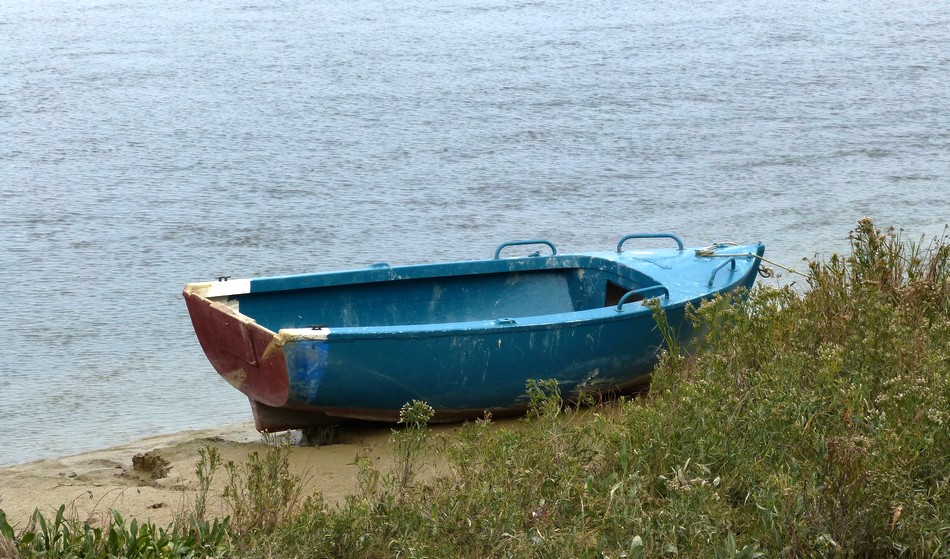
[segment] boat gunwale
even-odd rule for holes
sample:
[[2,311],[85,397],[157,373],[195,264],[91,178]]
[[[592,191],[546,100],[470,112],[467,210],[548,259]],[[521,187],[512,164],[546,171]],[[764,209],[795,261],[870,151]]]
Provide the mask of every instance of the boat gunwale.
[[[429,279],[499,273],[509,273],[574,269],[593,269],[601,272],[609,271],[604,264],[609,263],[654,280],[650,274],[632,265],[633,262],[661,266],[656,260],[691,258],[713,259],[712,257],[694,255],[693,248],[681,249],[666,249],[611,251],[594,251],[533,256],[400,265],[376,264],[363,268],[235,279],[225,276],[218,277],[218,281],[193,282],[186,284],[184,291],[205,298],[247,295],[273,292],[310,289],[346,285],[352,278],[366,284],[408,280]],[[751,259],[763,244],[741,245],[726,247],[717,255]],[[457,273],[456,268],[469,269],[463,273]],[[593,266],[600,261],[601,266]]]
[[[608,266],[614,265],[650,278],[648,274],[617,259],[617,253],[604,252],[579,253],[488,259],[378,267],[374,266],[358,269],[255,278],[251,280],[249,294],[296,290],[314,289],[355,284],[369,284],[393,281],[409,281],[510,273],[557,271],[580,269],[602,272],[609,271]],[[359,282],[350,282],[356,278]]]
[[[722,256],[749,261],[745,267],[738,264],[725,284],[688,297],[677,297],[683,290],[672,287],[668,298],[660,298],[662,308],[670,312],[713,297],[718,293],[732,290],[744,283],[757,268],[757,259],[749,249],[759,249],[760,244],[730,247],[717,258],[695,255],[692,249],[633,250],[622,252],[602,251],[552,255],[409,265],[394,267],[376,265],[361,269],[268,277],[251,280],[234,280],[237,293],[229,293],[228,281],[188,284],[185,291],[212,301],[271,292],[317,289],[336,286],[472,276],[488,274],[556,271],[578,269],[620,273],[628,271],[648,282],[643,287],[666,285],[632,263],[657,264],[658,269],[667,268],[655,260],[669,262],[674,271],[677,267],[672,261],[686,258],[693,262],[722,261]],[[643,304],[647,300],[632,301],[619,311],[613,305],[566,312],[440,323],[412,323],[393,325],[297,327],[274,331],[261,325],[251,317],[222,303],[220,309],[273,335],[278,346],[292,342],[339,341],[366,339],[418,338],[496,334],[563,329],[634,319],[653,313]],[[362,281],[346,283],[347,278],[357,278]],[[292,285],[303,280],[305,285]]]

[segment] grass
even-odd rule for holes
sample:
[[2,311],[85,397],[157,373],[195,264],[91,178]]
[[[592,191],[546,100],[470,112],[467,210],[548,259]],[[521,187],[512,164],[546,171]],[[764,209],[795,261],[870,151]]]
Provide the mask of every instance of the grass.
[[[743,297],[716,298],[690,313],[704,334],[691,357],[667,347],[647,395],[597,406],[567,407],[554,382],[530,383],[531,410],[518,428],[500,428],[487,419],[467,424],[453,440],[433,437],[426,424],[431,410],[421,402],[406,404],[401,428],[394,431],[395,462],[391,472],[376,471],[368,460],[359,461],[361,491],[338,506],[329,506],[318,496],[300,499],[303,482],[287,469],[288,448],[281,445],[241,466],[225,465],[230,479],[224,496],[233,513],[223,521],[209,521],[194,512],[166,530],[129,523],[115,512],[109,526],[99,531],[58,518],[50,522],[40,516],[16,535],[0,514],[0,557],[612,557],[842,557],[950,557],[950,241],[946,233],[930,242],[903,239],[899,232],[880,230],[864,219],[851,234],[852,254],[809,263],[808,290],[760,287]],[[446,463],[443,474],[423,482],[415,473],[431,455]],[[214,474],[210,453],[204,453],[204,475]]]

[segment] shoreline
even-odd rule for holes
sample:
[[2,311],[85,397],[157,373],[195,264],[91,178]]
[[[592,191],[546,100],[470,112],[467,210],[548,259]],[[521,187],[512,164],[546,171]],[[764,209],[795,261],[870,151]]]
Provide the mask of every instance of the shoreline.
[[[213,428],[181,431],[177,433],[152,436],[108,448],[52,459],[43,459],[16,465],[0,466],[0,507],[15,530],[26,527],[35,509],[49,518],[64,504],[67,518],[98,525],[109,518],[111,508],[127,517],[166,526],[191,507],[198,487],[195,465],[201,449],[207,446],[216,446],[223,463],[215,474],[209,495],[209,516],[226,516],[228,508],[221,498],[227,475],[224,463],[242,464],[252,452],[263,453],[268,447],[251,422]],[[304,480],[305,487],[313,493],[320,492],[329,506],[340,502],[357,490],[356,456],[368,456],[379,468],[391,463],[390,439],[392,424],[355,425],[340,429],[338,441],[326,446],[294,446],[290,458],[291,470]]]

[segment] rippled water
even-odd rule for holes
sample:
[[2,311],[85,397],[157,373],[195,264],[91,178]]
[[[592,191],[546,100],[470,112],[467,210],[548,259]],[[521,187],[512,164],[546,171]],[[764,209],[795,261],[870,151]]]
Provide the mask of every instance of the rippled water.
[[142,435],[249,420],[247,401],[215,375],[195,340],[180,292],[185,283],[219,275],[252,276],[357,267],[379,260],[401,263],[489,257],[498,241],[545,236],[567,251],[611,247],[625,232],[674,230],[694,246],[723,240],[767,242],[770,256],[796,266],[802,257],[847,249],[847,231],[865,214],[914,234],[937,235],[950,219],[950,9],[940,3],[846,2],[663,2],[488,0],[376,1],[6,0],[0,7],[0,296],[5,344],[0,349],[0,465],[117,444]]

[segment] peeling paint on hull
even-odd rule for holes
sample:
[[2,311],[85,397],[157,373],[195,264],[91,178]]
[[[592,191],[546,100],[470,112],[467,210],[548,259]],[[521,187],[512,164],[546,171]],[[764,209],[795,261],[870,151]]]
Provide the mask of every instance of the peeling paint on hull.
[[[692,249],[612,251],[358,270],[190,285],[183,291],[200,344],[217,372],[250,399],[258,430],[273,431],[356,419],[396,421],[401,405],[414,399],[428,402],[436,411],[435,421],[453,421],[482,416],[487,411],[497,416],[521,413],[526,405],[525,385],[528,379],[556,379],[565,395],[624,391],[649,379],[662,339],[649,310],[629,295],[670,294],[661,300],[669,322],[684,343],[694,334],[685,318],[685,305],[753,283],[765,247],[758,245],[719,248],[714,256],[700,256]],[[618,307],[616,299],[621,293],[631,300]]]

